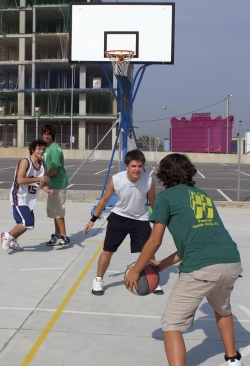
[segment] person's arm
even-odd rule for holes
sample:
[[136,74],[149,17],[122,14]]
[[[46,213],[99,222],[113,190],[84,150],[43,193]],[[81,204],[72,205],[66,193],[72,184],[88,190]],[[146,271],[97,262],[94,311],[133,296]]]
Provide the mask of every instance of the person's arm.
[[[99,218],[98,217],[106,206],[109,200],[114,192],[114,188],[113,179],[111,179],[106,188],[105,192],[103,196],[100,200],[93,215],[94,218],[97,218]],[[90,221],[93,219],[93,217],[87,224],[84,229],[84,234],[87,234],[91,228],[94,224],[94,221]]]
[[145,244],[141,253],[134,266],[130,267],[130,269],[127,275],[124,280],[126,288],[132,289],[134,285],[137,290],[138,288],[137,283],[140,273],[151,259],[157,251],[160,246],[161,245],[166,226],[159,222],[155,222],[152,231],[151,236]]
[[49,178],[50,177],[56,175],[58,170],[58,167],[53,167],[55,168],[51,168],[48,172],[47,170],[46,174]]
[[153,179],[152,177],[152,181],[150,189],[148,192],[148,198],[150,205],[153,210],[154,207],[156,198],[155,189],[155,184],[153,180]]
[[178,251],[174,252],[174,253],[167,257],[162,260],[155,260],[151,259],[150,262],[154,264],[157,268],[159,272],[163,270],[168,267],[180,262],[182,259],[179,254]]
[[46,182],[43,182],[42,185],[43,190],[49,195],[52,197],[54,197],[54,192],[51,188],[50,190]]
[[25,177],[26,172],[28,168],[29,164],[27,159],[22,159],[19,164],[17,176],[17,180],[18,184],[30,184],[40,182],[47,182],[49,181],[49,177],[46,175],[40,177],[36,177],[30,178]]

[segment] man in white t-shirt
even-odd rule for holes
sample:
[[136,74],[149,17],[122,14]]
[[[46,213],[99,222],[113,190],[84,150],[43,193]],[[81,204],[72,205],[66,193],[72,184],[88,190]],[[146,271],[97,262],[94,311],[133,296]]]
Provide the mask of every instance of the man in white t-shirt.
[[[150,236],[151,232],[151,227],[148,218],[147,196],[152,209],[154,207],[155,201],[155,186],[152,177],[144,172],[145,158],[144,154],[138,150],[132,150],[127,153],[125,157],[125,162],[126,170],[114,175],[108,184],[104,194],[100,200],[92,217],[84,229],[84,233],[87,234],[100,214],[103,210],[114,192],[115,192],[117,197],[116,202],[107,220],[108,222],[103,250],[99,258],[98,264],[97,275],[94,279],[92,289],[93,295],[104,295],[103,284],[103,277],[110,263],[111,257],[117,250],[127,235],[130,234],[131,244],[131,253],[141,252],[144,245]],[[155,292],[157,294],[163,294],[163,291],[159,285]]]

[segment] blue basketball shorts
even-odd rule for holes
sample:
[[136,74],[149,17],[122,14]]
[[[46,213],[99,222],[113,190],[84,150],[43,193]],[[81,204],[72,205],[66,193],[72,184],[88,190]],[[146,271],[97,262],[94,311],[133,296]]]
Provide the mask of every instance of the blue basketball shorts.
[[12,206],[13,208],[13,216],[17,224],[22,224],[25,228],[29,229],[33,229],[34,227],[34,215],[33,210],[29,210],[31,209],[27,206]]

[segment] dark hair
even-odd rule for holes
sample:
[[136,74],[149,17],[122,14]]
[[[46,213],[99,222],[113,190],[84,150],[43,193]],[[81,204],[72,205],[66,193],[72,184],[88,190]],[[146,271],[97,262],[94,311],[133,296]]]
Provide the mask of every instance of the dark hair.
[[181,184],[186,184],[190,186],[194,186],[196,182],[192,180],[197,171],[195,167],[188,158],[187,156],[178,153],[174,153],[168,155],[160,161],[159,169],[156,175],[160,182],[162,182],[166,189],[176,185]]
[[41,139],[37,139],[37,140],[32,141],[29,146],[29,154],[32,155],[35,150],[37,146],[42,146],[46,147],[47,143],[46,145],[46,142]]
[[52,136],[52,140],[55,141],[55,137],[56,133],[54,126],[51,124],[47,124],[43,126],[41,130],[41,134],[43,135],[44,133],[48,133]]
[[125,165],[127,165],[133,160],[137,160],[143,163],[144,165],[145,163],[145,157],[143,153],[141,151],[137,150],[133,150],[128,152],[127,153],[125,156],[125,160],[124,158]]

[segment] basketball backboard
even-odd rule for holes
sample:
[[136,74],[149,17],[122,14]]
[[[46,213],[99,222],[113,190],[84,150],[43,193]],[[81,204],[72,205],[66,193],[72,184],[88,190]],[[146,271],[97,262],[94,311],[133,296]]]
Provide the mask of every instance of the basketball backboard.
[[69,29],[70,41],[70,62],[99,63],[110,63],[109,59],[105,56],[105,51],[114,50],[129,50],[135,53],[130,63],[137,64],[174,64],[174,23],[175,3],[139,3],[135,2],[121,3],[85,3],[70,3],[70,25]]

